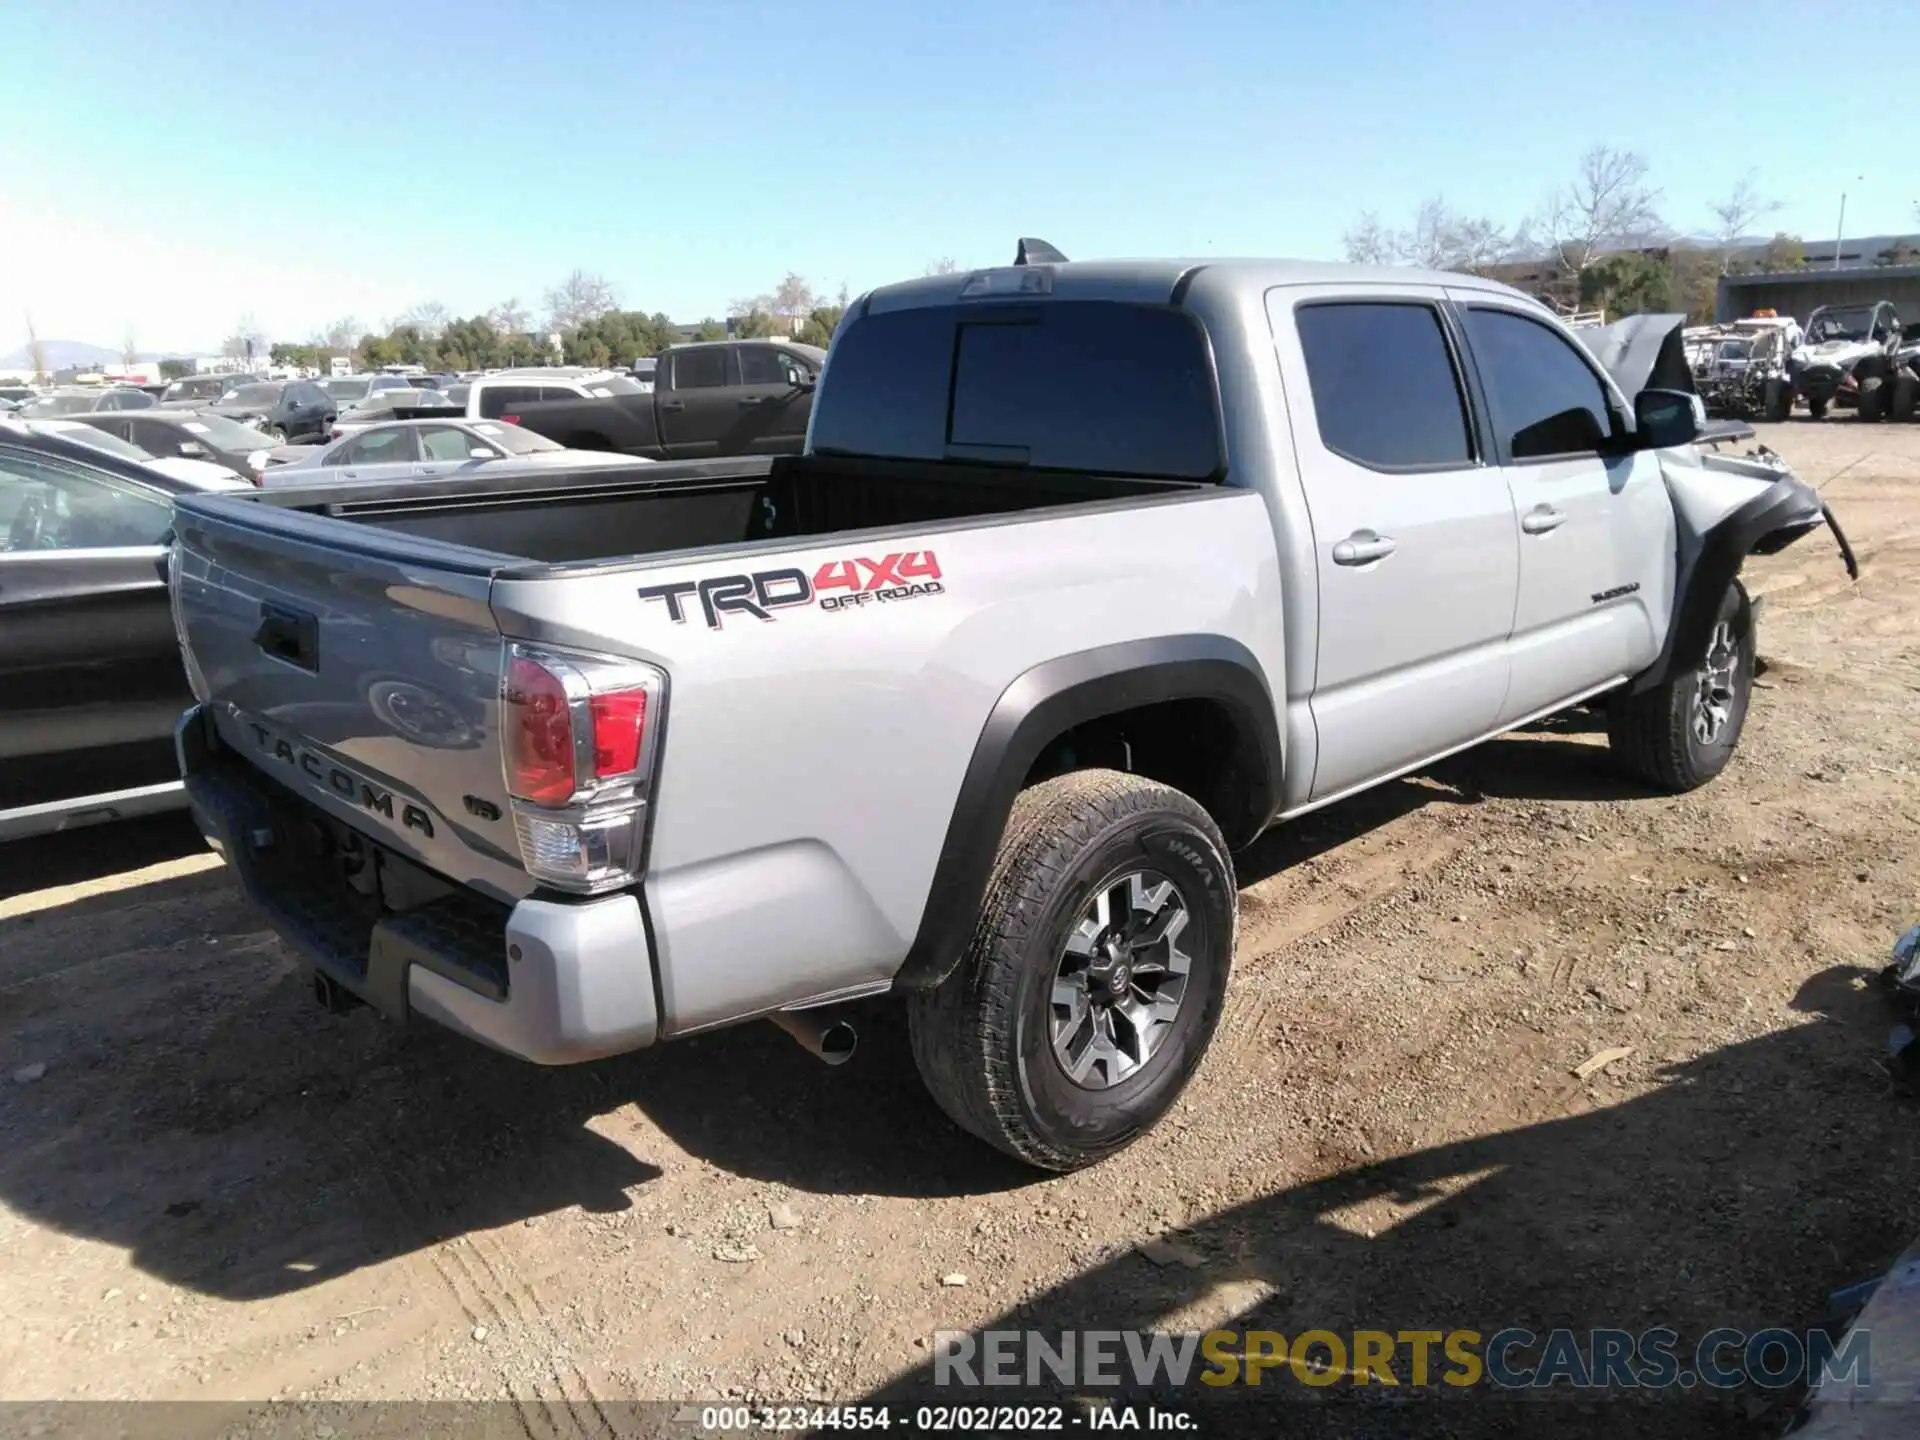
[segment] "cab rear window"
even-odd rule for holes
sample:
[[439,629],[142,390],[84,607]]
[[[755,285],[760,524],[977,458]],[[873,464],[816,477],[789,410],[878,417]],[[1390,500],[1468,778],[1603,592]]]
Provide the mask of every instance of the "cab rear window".
[[869,315],[848,325],[837,339],[816,401],[811,444],[816,452],[927,460],[964,460],[1106,474],[1192,480],[1216,479],[1224,468],[1216,381],[1207,337],[1193,316],[1168,306],[1099,301],[1051,301],[1042,303],[930,307]]

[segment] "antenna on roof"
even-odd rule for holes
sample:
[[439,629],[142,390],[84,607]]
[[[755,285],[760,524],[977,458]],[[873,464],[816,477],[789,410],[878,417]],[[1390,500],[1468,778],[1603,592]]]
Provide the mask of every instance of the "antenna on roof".
[[1067,263],[1067,257],[1047,242],[1035,238],[1023,237],[1018,240],[1016,256],[1013,263],[1017,266],[1045,264]]

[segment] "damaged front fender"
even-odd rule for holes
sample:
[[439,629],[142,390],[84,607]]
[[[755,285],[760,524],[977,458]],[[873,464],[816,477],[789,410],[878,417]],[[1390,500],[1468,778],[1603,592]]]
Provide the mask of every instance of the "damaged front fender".
[[1858,563],[1836,519],[1815,490],[1794,476],[1779,457],[1763,448],[1748,456],[1729,456],[1695,451],[1662,453],[1662,471],[1674,509],[1678,547],[1674,615],[1657,661],[1631,683],[1635,693],[1651,689],[1692,668],[1705,649],[1721,603],[1749,554],[1774,554],[1825,525],[1834,534],[1850,579],[1858,576]]

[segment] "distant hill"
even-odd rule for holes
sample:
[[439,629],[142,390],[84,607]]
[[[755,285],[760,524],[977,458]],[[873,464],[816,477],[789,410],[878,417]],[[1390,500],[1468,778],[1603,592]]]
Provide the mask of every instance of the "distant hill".
[[[88,365],[117,366],[122,363],[121,351],[74,341],[50,339],[44,342],[46,365],[49,371]],[[29,347],[23,346],[0,358],[0,370],[26,369],[33,364]]]

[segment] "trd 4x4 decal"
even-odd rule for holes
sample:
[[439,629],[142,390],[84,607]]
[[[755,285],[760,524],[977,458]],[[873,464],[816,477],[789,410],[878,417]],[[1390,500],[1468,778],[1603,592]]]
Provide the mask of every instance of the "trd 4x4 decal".
[[663,602],[669,619],[677,624],[687,621],[686,599],[696,597],[707,626],[719,630],[728,614],[744,614],[765,622],[775,619],[777,610],[816,603],[822,610],[836,611],[944,593],[939,562],[932,551],[893,552],[876,559],[861,557],[825,562],[810,576],[798,568],[784,568],[642,587],[637,592],[643,600]]

